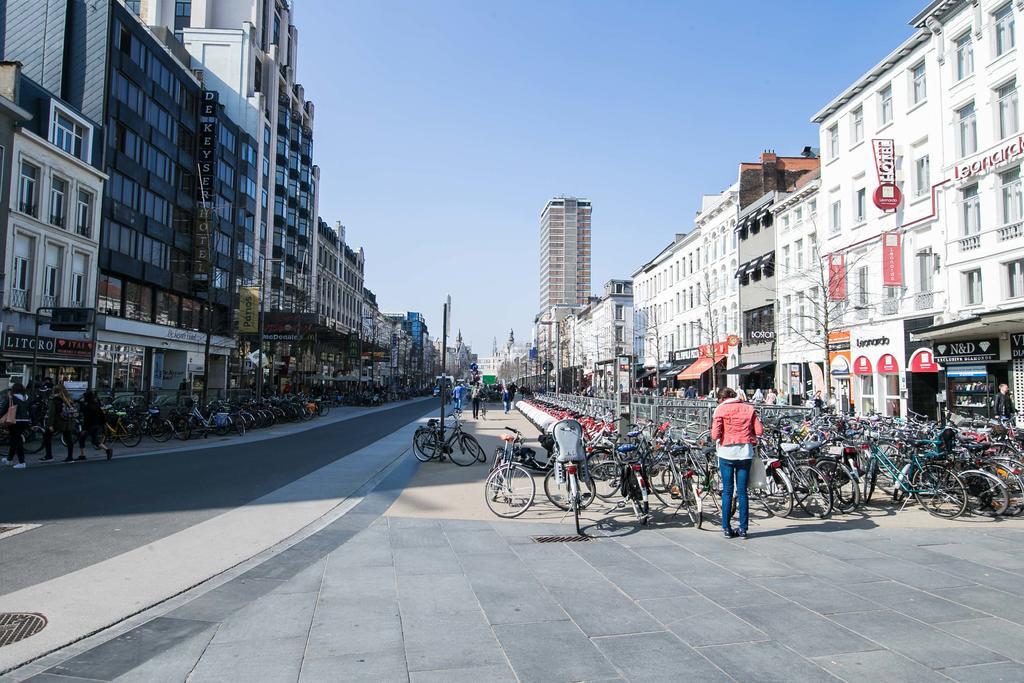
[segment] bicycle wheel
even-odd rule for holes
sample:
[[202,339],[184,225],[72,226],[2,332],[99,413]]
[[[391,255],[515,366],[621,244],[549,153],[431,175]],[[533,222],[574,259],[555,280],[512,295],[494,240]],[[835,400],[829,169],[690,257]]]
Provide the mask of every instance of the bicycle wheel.
[[830,516],[834,505],[832,491],[824,475],[816,467],[805,464],[795,466],[795,477],[793,483],[795,502],[809,515],[824,519]]
[[482,463],[486,463],[486,455],[484,450],[477,439],[472,435],[463,433],[460,438],[462,441],[465,449],[475,454],[476,460]]
[[847,468],[836,460],[825,459],[819,461],[817,467],[825,476],[833,491],[834,506],[839,512],[844,514],[852,512],[858,505],[860,500],[860,485]]
[[1012,516],[1020,514],[1024,507],[1024,464],[1008,459],[996,459],[989,461],[984,465],[984,469],[999,477],[1007,487],[1008,495],[1008,508],[1004,514]]
[[167,442],[174,434],[173,426],[168,419],[156,418],[150,422],[149,436],[158,442]]
[[[867,503],[878,490],[884,493],[884,497],[893,500],[900,494],[905,494],[904,490],[890,473],[886,467],[881,466],[876,458],[870,458],[865,472],[862,501]],[[904,459],[898,449],[891,444],[879,444],[876,449],[899,468]]]
[[512,463],[496,467],[488,477],[485,483],[485,501],[489,509],[496,515],[503,518],[514,518],[523,514],[532,504],[535,498],[536,486],[532,475],[524,468],[516,464]]
[[1009,496],[1006,486],[1000,478],[986,471],[974,469],[959,472],[958,475],[964,485],[967,496],[967,512],[971,514],[992,517],[1004,514],[1009,506]]
[[570,503],[573,508],[575,529],[578,536],[582,536],[580,525],[580,516],[582,492],[578,477],[574,474],[568,474],[567,477],[569,483],[570,499]]
[[920,469],[916,469],[910,479],[916,500],[932,515],[945,518],[954,518],[963,514],[967,505],[967,495],[963,482],[950,468],[936,463],[926,463]]
[[793,512],[794,500],[793,486],[786,472],[780,469],[769,468],[766,473],[766,484],[764,488],[754,490],[753,494],[770,516],[787,517]]
[[456,465],[466,467],[478,462],[478,454],[476,448],[481,448],[478,442],[469,435],[463,434],[447,440],[444,451]]
[[[545,494],[549,501],[558,508],[564,511],[570,511],[570,498],[568,486],[568,474],[562,483],[558,485],[554,466],[544,478],[543,486]],[[592,480],[585,480],[577,479],[582,485],[580,489],[580,500],[582,508],[587,508],[595,497],[594,492],[594,484]]]
[[141,441],[142,437],[141,428],[136,424],[129,421],[120,423],[117,435],[119,441],[126,447],[136,447]]
[[433,429],[426,427],[421,427],[416,430],[413,439],[413,451],[416,458],[422,462],[427,462],[435,457],[437,450],[437,436]]
[[621,482],[618,460],[612,451],[603,450],[592,453],[588,459],[588,468],[595,488],[594,492],[597,497],[605,501],[611,500],[618,492]]
[[189,419],[183,416],[179,416],[172,420],[172,425],[175,437],[180,440],[186,441],[190,439],[191,435],[191,425]]
[[326,402],[321,402],[318,406],[319,417],[323,417],[329,414],[330,410],[330,405]]
[[231,418],[232,423],[236,432],[239,436],[244,436],[246,431],[246,427],[244,419],[240,418],[242,417],[237,415]]
[[26,454],[35,454],[42,450],[43,446],[43,429],[38,426],[34,425],[29,427],[22,433],[22,437],[24,446],[24,450]]

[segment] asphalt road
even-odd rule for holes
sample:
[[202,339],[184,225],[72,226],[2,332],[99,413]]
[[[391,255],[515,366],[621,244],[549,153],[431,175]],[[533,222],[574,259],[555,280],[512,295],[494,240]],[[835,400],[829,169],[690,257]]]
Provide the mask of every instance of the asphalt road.
[[37,524],[42,526],[0,541],[0,595],[40,583],[150,543],[259,498],[331,462],[357,451],[436,408],[435,401],[424,400],[279,438],[250,443],[242,447],[205,448],[178,453],[105,461],[97,453],[94,460],[65,466],[0,472],[0,523]]

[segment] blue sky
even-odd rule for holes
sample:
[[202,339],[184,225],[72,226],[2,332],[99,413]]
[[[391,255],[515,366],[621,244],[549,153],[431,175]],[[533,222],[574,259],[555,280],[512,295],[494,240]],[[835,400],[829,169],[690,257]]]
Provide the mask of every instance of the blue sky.
[[790,155],[818,142],[811,115],[911,34],[907,20],[924,6],[924,0],[818,0],[715,2],[644,0],[294,0],[300,38],[299,77],[316,106],[314,154],[321,171],[319,210],[324,220],[346,224],[349,242],[367,249],[366,281],[385,311],[423,311],[433,332],[440,332],[441,304],[446,293],[453,295],[454,324],[482,355],[490,352],[492,336],[504,341],[510,327],[525,340],[538,307],[538,215],[548,197],[565,194],[589,197],[593,203],[593,287],[596,292],[609,277],[627,277],[679,233],[689,230],[702,194],[719,192],[735,180],[740,161],[755,161],[765,147]]

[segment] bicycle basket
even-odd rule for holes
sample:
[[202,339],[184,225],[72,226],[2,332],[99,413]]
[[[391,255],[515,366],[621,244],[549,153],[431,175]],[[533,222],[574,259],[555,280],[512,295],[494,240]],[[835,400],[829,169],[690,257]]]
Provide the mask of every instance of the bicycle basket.
[[214,419],[214,424],[218,427],[223,427],[227,425],[228,421],[228,413],[223,412],[215,414]]

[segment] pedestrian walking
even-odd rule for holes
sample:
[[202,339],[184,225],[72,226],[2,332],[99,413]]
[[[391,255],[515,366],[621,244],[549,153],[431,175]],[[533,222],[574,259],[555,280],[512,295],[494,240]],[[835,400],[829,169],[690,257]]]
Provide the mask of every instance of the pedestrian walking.
[[510,412],[511,406],[511,392],[508,386],[504,385],[502,389],[502,399],[504,407],[504,413],[507,414]]
[[454,406],[456,410],[461,411],[463,408],[463,402],[466,388],[462,382],[460,381],[457,386],[453,390]]
[[45,454],[42,460],[49,461],[53,459],[53,448],[52,443],[55,435],[62,435],[67,446],[67,456],[63,462],[73,462],[74,440],[72,430],[77,413],[77,407],[63,384],[58,384],[53,390],[48,402],[46,421],[46,429],[43,436]]
[[7,426],[8,430],[9,449],[8,456],[0,459],[0,465],[6,465],[12,463],[17,457],[17,462],[13,464],[14,469],[25,469],[24,432],[31,426],[31,407],[28,400],[28,391],[19,381],[11,387],[0,411],[0,421]]
[[[763,432],[763,427],[753,407],[749,404],[739,400],[735,391],[730,388],[722,388],[718,394],[719,404],[716,408],[712,420],[711,437],[717,444],[717,451],[722,482],[722,527],[725,538],[741,537],[746,539],[748,526],[748,480],[757,439]],[[735,530],[731,527],[732,505],[734,494],[737,500],[739,526]]]
[[471,391],[471,399],[473,415],[473,419],[478,419],[480,411],[482,392],[479,385],[474,385]]
[[775,405],[778,400],[778,396],[775,392],[773,387],[770,387],[767,392],[764,399],[764,403],[767,405]]
[[998,388],[998,392],[995,397],[993,406],[995,417],[1012,421],[1017,412],[1012,398],[1009,393],[1009,388],[1007,384],[1001,383]]
[[753,401],[759,403],[764,402],[765,396],[761,388],[759,386],[754,392],[752,398]]
[[106,415],[95,393],[87,390],[84,395],[81,413],[83,424],[83,430],[79,436],[79,452],[78,461],[86,460],[85,451],[85,443],[87,434],[96,449],[105,451],[107,461],[113,457],[113,449],[106,445],[105,439]]
[[696,399],[698,396],[698,392],[695,386],[691,384],[686,389],[685,394],[685,398],[690,399]]

